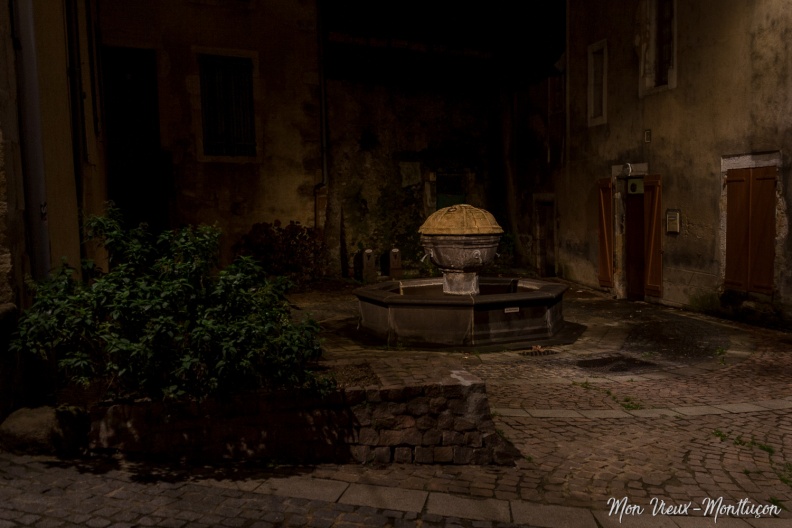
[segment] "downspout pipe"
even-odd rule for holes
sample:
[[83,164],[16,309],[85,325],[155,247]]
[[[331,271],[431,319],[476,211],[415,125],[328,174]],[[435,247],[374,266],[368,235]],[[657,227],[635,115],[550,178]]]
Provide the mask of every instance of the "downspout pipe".
[[322,0],[317,0],[317,29],[318,49],[317,47],[318,60],[320,123],[321,179],[319,183],[314,186],[314,227],[317,228],[325,223],[320,221],[320,215],[327,213],[319,210],[319,193],[326,189],[328,178],[328,139],[327,104],[324,47]]
[[16,2],[12,0],[11,7],[19,44],[16,55],[18,66],[18,88],[22,162],[24,186],[28,245],[30,256],[31,273],[34,279],[44,279],[51,270],[51,257],[47,210],[47,201],[42,133],[42,118],[40,104],[40,87],[38,79],[38,66],[33,2],[26,1]]

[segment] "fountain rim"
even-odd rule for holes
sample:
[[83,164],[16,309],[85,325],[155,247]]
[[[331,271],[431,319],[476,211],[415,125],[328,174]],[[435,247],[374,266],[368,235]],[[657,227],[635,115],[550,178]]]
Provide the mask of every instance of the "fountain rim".
[[478,305],[507,304],[525,300],[549,300],[557,298],[569,289],[568,285],[543,280],[517,277],[479,277],[479,283],[487,285],[506,285],[517,281],[517,288],[522,284],[536,287],[527,291],[520,291],[507,293],[485,294],[469,294],[463,295],[445,294],[440,297],[423,297],[419,295],[404,295],[392,289],[408,282],[412,286],[443,286],[443,277],[422,279],[392,280],[362,287],[352,291],[360,300],[364,300],[385,306],[398,305],[474,306]]

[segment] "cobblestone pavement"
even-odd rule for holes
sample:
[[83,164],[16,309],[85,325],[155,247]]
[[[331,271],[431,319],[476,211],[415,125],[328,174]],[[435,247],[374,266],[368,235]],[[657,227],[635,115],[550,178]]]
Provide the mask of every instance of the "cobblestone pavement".
[[[736,501],[742,498],[792,505],[792,362],[788,335],[736,325],[713,319],[640,303],[617,303],[597,296],[583,295],[571,300],[568,318],[586,324],[587,330],[577,342],[549,356],[527,357],[517,352],[488,355],[469,370],[486,381],[497,424],[531,462],[521,471],[520,494],[523,499],[596,508],[615,496],[648,500],[652,497],[700,503],[706,497]],[[642,365],[616,372],[588,368],[593,358],[612,359],[620,356],[642,361]],[[618,322],[607,316],[608,311],[621,312]]]
[[[289,472],[218,470],[203,472],[198,469],[157,471],[158,467],[148,464],[141,466],[107,458],[79,463],[63,462],[51,458],[0,454],[0,526],[70,527],[77,526],[122,528],[155,526],[174,527],[212,527],[217,526],[263,528],[280,526],[325,528],[434,526],[484,528],[505,528],[517,525],[502,521],[466,519],[430,512],[442,510],[442,505],[433,506],[428,493],[410,495],[391,488],[356,487],[344,482],[301,477],[307,470],[298,468]],[[392,504],[380,507],[365,504],[377,503],[377,494],[377,490]],[[291,482],[279,488],[275,483]]]
[[[158,470],[158,466],[103,459],[78,463],[0,453],[0,527],[9,526],[468,526],[478,528],[510,526],[578,527],[641,526],[699,526],[780,527],[792,524],[792,428],[792,336],[649,304],[615,301],[573,286],[565,297],[565,318],[582,330],[575,343],[482,353],[412,351],[353,339],[357,303],[347,290],[291,296],[295,306],[319,320],[326,329],[327,362],[370,361],[382,381],[400,379],[418,383],[441,363],[464,367],[485,381],[492,411],[499,431],[519,448],[523,456],[514,467],[392,464],[384,467],[326,464],[308,468]],[[724,505],[743,504],[779,507],[780,515],[732,516],[725,510],[716,523],[702,511],[720,499]],[[690,508],[684,516],[652,515],[652,505],[661,502]],[[624,499],[644,511],[627,509],[622,519],[607,514],[613,500]]]

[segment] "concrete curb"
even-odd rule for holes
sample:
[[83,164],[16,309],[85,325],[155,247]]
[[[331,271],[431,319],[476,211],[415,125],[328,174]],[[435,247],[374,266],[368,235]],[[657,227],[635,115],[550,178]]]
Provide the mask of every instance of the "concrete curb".
[[306,477],[290,477],[286,478],[271,478],[264,481],[254,491],[258,493],[329,502],[380,509],[480,521],[511,523],[539,528],[704,528],[781,528],[789,525],[789,519],[771,518],[739,518],[719,516],[716,523],[712,516],[704,517],[701,512],[691,512],[688,516],[653,515],[650,507],[645,507],[642,515],[611,515],[606,511],[594,511],[584,508],[543,504],[521,500],[507,500],[488,498],[473,498],[444,493],[346,482],[337,480]]

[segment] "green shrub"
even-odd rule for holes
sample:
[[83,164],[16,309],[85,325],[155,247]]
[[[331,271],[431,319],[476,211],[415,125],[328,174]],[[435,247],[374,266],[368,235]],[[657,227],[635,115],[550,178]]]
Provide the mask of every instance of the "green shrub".
[[87,237],[97,240],[109,251],[110,271],[103,273],[88,262],[84,265],[84,282],[76,281],[72,269],[65,264],[47,280],[34,285],[35,304],[22,315],[12,349],[56,361],[63,382],[95,386],[102,383],[110,397],[147,397],[158,399],[202,398],[261,388],[319,388],[330,382],[315,377],[309,367],[321,354],[317,324],[310,320],[295,324],[284,296],[286,280],[266,278],[260,266],[251,258],[241,258],[224,269],[217,271],[219,230],[209,226],[190,227],[152,237],[141,227],[125,231],[121,226],[117,211],[113,210],[106,216],[86,219]]
[[304,287],[310,282],[325,275],[326,271],[325,250],[321,237],[317,230],[292,222],[284,227],[278,219],[272,224],[266,222],[254,224],[251,229],[233,248],[239,256],[249,256],[255,259],[269,275],[288,277],[298,288]]

